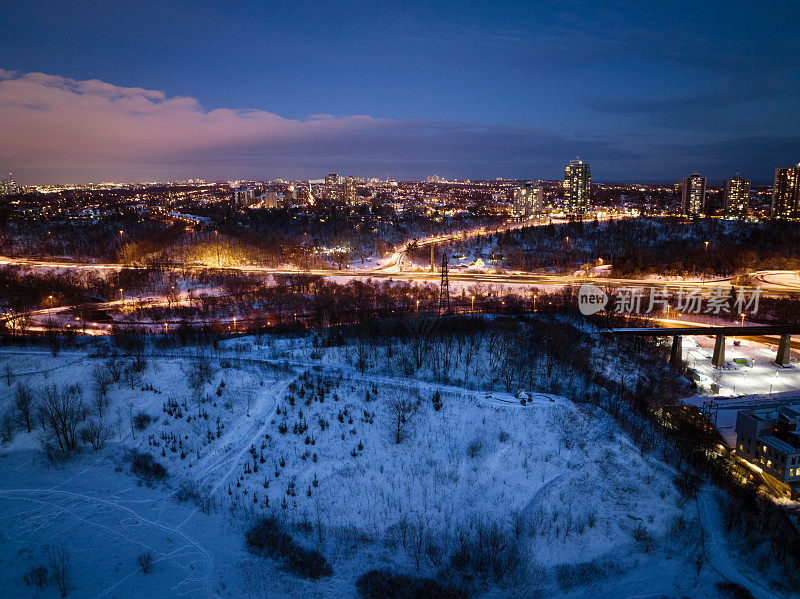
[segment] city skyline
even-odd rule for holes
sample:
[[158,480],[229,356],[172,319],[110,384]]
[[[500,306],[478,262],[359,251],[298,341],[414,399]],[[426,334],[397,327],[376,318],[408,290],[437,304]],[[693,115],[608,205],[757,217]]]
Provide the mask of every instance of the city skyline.
[[[564,161],[577,156],[592,164],[597,181],[674,181],[696,170],[715,182],[740,174],[755,184],[770,184],[775,168],[797,164],[800,155],[799,68],[793,59],[800,45],[786,15],[798,12],[790,3],[759,12],[740,4],[707,3],[675,26],[675,6],[635,7],[624,2],[593,6],[571,3],[431,4],[427,7],[387,5],[365,11],[350,3],[334,7],[318,3],[265,7],[250,2],[229,11],[203,4],[176,2],[166,9],[153,3],[118,2],[100,12],[84,1],[55,6],[11,1],[3,17],[16,34],[0,41],[0,125],[6,133],[0,143],[0,169],[26,184],[203,179],[309,179],[332,171],[372,177],[419,180],[434,172],[448,179],[559,179]],[[748,23],[747,35],[739,35],[741,21]]]

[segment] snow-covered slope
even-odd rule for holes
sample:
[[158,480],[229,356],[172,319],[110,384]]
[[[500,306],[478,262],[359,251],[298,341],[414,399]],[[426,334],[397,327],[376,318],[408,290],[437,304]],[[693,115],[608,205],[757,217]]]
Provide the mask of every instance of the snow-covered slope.
[[[85,421],[101,421],[114,432],[106,448],[96,451],[87,446],[62,465],[48,462],[40,450],[41,430],[28,433],[18,428],[0,452],[0,515],[3,519],[0,571],[19,597],[34,593],[22,575],[47,559],[45,547],[62,542],[69,551],[72,569],[70,597],[179,596],[353,596],[358,575],[382,567],[464,583],[477,593],[592,594],[611,581],[652,580],[658,589],[677,594],[709,593],[717,574],[693,571],[699,549],[695,513],[682,502],[672,483],[674,473],[656,458],[642,454],[605,414],[548,394],[531,393],[524,405],[511,395],[422,382],[412,378],[357,372],[349,364],[295,359],[312,353],[309,340],[265,340],[262,347],[252,339],[239,340],[210,355],[194,349],[150,354],[142,372],[111,384],[102,418],[89,408]],[[285,523],[299,542],[322,552],[333,566],[334,576],[315,582],[299,580],[245,551],[242,530],[255,516],[272,513]],[[55,358],[35,349],[1,353],[18,381],[35,387],[81,383],[86,406],[92,406],[92,370],[107,363],[104,352],[67,351]],[[129,451],[149,453],[169,473],[163,481],[144,481],[131,474]],[[2,382],[0,414],[10,408],[15,388]],[[156,564],[146,575],[137,566],[136,557],[151,551]],[[397,401],[408,407],[397,444]],[[138,415],[144,424],[139,431],[130,421]]]

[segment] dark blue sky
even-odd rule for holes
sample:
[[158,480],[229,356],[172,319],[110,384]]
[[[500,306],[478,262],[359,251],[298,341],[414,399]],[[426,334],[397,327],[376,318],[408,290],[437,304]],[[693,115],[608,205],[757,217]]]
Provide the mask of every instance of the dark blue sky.
[[[0,69],[7,70],[6,84],[35,71],[76,81],[98,80],[117,86],[160,90],[166,98],[191,97],[203,113],[222,108],[266,111],[302,125],[313,115],[332,115],[332,119],[365,114],[383,123],[379,128],[348,128],[319,137],[312,131],[229,138],[212,128],[208,135],[226,137],[196,150],[183,144],[169,161],[148,159],[146,143],[138,153],[107,160],[101,148],[73,161],[63,158],[64,146],[42,150],[48,161],[14,153],[13,140],[0,141],[0,169],[13,169],[32,179],[150,178],[147,173],[163,172],[163,176],[234,177],[319,176],[331,171],[418,178],[434,172],[450,177],[558,178],[564,162],[577,155],[591,163],[595,180],[672,180],[696,169],[715,179],[739,173],[755,180],[770,180],[775,167],[800,161],[800,2],[485,2],[192,2],[171,1],[103,2],[3,1],[0,20],[7,35],[0,37]],[[85,134],[86,144],[115,143],[112,135]],[[14,101],[0,96],[0,119]],[[49,137],[42,125],[40,143],[45,146]],[[64,119],[73,113],[59,103]]]

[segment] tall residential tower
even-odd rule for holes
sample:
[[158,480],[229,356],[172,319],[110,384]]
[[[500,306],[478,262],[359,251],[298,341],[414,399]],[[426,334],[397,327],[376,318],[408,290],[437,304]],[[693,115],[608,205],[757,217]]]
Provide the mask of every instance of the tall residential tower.
[[697,173],[693,174],[683,179],[682,202],[682,214],[689,216],[699,216],[705,211],[706,178]]
[[357,201],[357,195],[355,179],[353,176],[348,176],[344,179],[343,188],[343,201],[344,205],[351,207],[356,205]]
[[531,184],[526,184],[523,186],[514,188],[512,194],[512,207],[515,217],[522,219],[527,219],[542,212],[543,202],[543,192],[542,188]]
[[565,168],[564,186],[565,196],[565,213],[572,218],[581,218],[590,211],[590,192],[591,178],[589,165],[577,159],[571,161]]
[[786,219],[797,217],[800,207],[800,163],[795,167],[776,168],[771,210],[771,218]]
[[746,219],[748,215],[748,208],[750,192],[750,181],[741,178],[737,176],[725,181],[724,186],[724,213],[726,217],[742,219]]

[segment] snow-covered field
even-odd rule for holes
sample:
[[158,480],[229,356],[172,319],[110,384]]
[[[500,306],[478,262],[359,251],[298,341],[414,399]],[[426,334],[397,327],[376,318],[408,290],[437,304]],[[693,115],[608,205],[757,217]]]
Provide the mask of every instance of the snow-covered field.
[[[109,429],[110,441],[99,451],[83,445],[66,462],[50,462],[41,449],[43,433],[35,421],[31,434],[18,425],[0,449],[0,568],[5,596],[58,596],[53,583],[41,591],[25,582],[24,575],[47,561],[48,547],[64,547],[69,557],[69,597],[356,596],[355,580],[366,571],[379,568],[463,583],[478,596],[715,596],[720,575],[703,563],[697,505],[680,497],[673,483],[675,472],[653,456],[643,454],[604,412],[532,389],[524,405],[508,393],[437,384],[374,369],[361,372],[337,351],[320,356],[309,340],[264,337],[229,340],[218,349],[150,350],[141,373],[133,373],[130,357],[117,356],[107,341],[54,355],[35,349],[0,349],[0,370],[11,372],[12,384],[0,383],[0,414],[11,413],[18,382],[35,389],[79,384],[87,412],[78,429],[95,420]],[[271,513],[287,525],[298,543],[319,550],[332,565],[333,575],[313,582],[292,576],[273,561],[247,553],[242,532],[255,517]],[[108,385],[107,402],[98,414],[93,372],[106,369],[111,359],[130,371]],[[146,480],[132,472],[131,452],[147,453],[166,468],[164,480]],[[454,567],[455,555],[481,550],[491,554],[487,570]],[[145,574],[136,559],[149,551],[153,567]],[[399,402],[407,408],[397,444]]]

